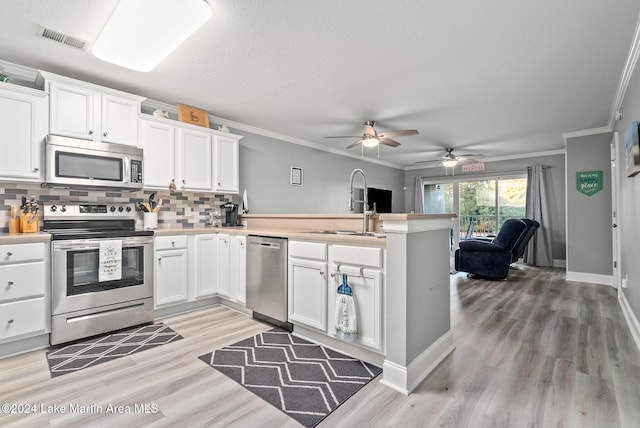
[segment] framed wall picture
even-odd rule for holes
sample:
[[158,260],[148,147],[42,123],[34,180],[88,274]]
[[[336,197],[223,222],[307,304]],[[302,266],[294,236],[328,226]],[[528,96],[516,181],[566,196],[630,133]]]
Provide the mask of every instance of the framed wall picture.
[[298,167],[291,167],[290,176],[290,184],[293,185],[298,186],[302,186],[303,184],[303,169]]
[[207,111],[206,111],[189,106],[178,103],[176,107],[179,121],[195,125],[204,127],[209,128],[209,122],[208,115]]
[[634,120],[630,125],[625,133],[624,138],[625,150],[626,170],[628,177],[634,176],[640,172],[640,141],[638,129],[638,122]]

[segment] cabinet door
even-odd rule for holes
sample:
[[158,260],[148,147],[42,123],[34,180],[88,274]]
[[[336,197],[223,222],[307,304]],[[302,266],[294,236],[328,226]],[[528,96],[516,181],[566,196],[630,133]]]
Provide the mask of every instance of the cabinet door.
[[164,250],[156,252],[156,257],[154,281],[154,296],[156,308],[173,304],[185,302],[188,300],[188,268],[187,249]]
[[99,139],[99,123],[96,123],[95,116],[96,108],[99,108],[99,103],[96,107],[96,95],[93,91],[55,82],[51,82],[49,87],[50,91],[50,133],[53,134],[67,136],[84,139]]
[[176,151],[175,132],[175,127],[167,124],[141,120],[141,148],[143,148],[144,163],[143,172],[144,187],[158,188],[167,189],[173,179],[177,179],[175,168]]
[[231,300],[244,305],[246,304],[246,237],[244,236],[235,235],[230,237],[230,296]]
[[327,265],[325,262],[290,258],[288,268],[289,283],[288,290],[288,313],[289,321],[295,324],[302,324],[327,332],[327,277],[326,277]]
[[217,284],[216,277],[217,265],[215,262],[217,258],[217,242],[215,233],[206,235],[197,235],[195,238],[194,260],[196,265],[191,269],[194,273],[194,298],[196,299],[213,295],[217,292]]
[[[340,272],[348,275],[347,282],[352,289],[355,303],[358,329],[356,343],[363,345],[376,350],[382,350],[382,271],[373,269],[363,269],[359,266],[353,266],[340,265]],[[337,288],[341,281],[341,275],[337,274],[337,265],[333,264],[332,271],[336,280],[332,280],[329,292],[329,334],[335,335],[335,303],[337,295]]]
[[102,99],[101,108],[102,133],[101,137],[102,141],[106,142],[136,146],[138,145],[138,116],[140,112],[140,103],[136,101],[123,98],[112,95],[105,94],[100,98]]
[[231,297],[230,292],[230,253],[229,234],[216,234],[217,244],[217,254],[216,252],[217,260],[216,264],[217,266],[217,293],[226,297]]
[[179,190],[191,190],[212,191],[212,161],[212,135],[208,133],[189,129],[179,129],[180,156],[179,160],[180,170],[180,182],[176,183]]
[[216,136],[215,178],[214,187],[215,191],[230,193],[239,193],[239,173],[238,150],[239,143],[237,139],[228,137]]
[[32,95],[0,88],[0,145],[2,152],[0,159],[0,179],[32,181],[42,181],[41,153],[43,149],[43,141],[47,131],[46,127],[47,119],[47,99],[46,94],[38,95]]

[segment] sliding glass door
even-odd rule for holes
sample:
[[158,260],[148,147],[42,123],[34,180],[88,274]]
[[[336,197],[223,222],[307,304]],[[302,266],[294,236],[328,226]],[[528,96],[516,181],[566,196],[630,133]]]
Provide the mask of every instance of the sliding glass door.
[[525,216],[526,187],[527,178],[523,175],[504,178],[485,178],[478,180],[461,179],[457,181],[425,183],[424,192],[424,213],[454,213],[458,215],[457,221],[452,225],[451,232],[450,248],[455,248],[460,240],[478,237],[495,236],[506,220],[512,218],[521,218]]

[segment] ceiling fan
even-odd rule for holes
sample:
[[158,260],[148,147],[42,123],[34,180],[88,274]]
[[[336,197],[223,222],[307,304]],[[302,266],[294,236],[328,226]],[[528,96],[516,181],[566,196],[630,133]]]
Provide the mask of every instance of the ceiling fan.
[[362,123],[363,135],[361,136],[338,136],[324,137],[327,138],[359,138],[359,140],[346,147],[347,150],[361,144],[365,147],[374,147],[380,144],[395,147],[399,146],[401,144],[390,137],[397,137],[414,135],[418,134],[418,130],[399,130],[382,132],[378,133],[375,129],[376,122],[370,120]]
[[445,154],[441,156],[441,159],[421,161],[415,163],[421,163],[440,162],[445,168],[454,167],[457,165],[477,163],[480,162],[477,160],[486,156],[483,154],[477,154],[455,155],[453,154],[454,148],[447,148]]

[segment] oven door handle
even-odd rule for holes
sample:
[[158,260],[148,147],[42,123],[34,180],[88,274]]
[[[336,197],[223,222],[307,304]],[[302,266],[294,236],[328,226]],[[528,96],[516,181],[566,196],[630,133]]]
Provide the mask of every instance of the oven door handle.
[[93,245],[88,245],[66,244],[54,244],[54,249],[57,250],[88,250],[97,249],[99,248],[99,244]]
[[[100,245],[100,240],[90,241],[86,240],[82,242],[74,241],[76,242],[63,243],[60,241],[55,242],[53,245],[53,250],[88,250],[99,249]],[[138,239],[135,238],[131,239],[122,239],[122,249],[129,247],[142,245],[143,246],[152,245],[153,241],[152,239]]]

